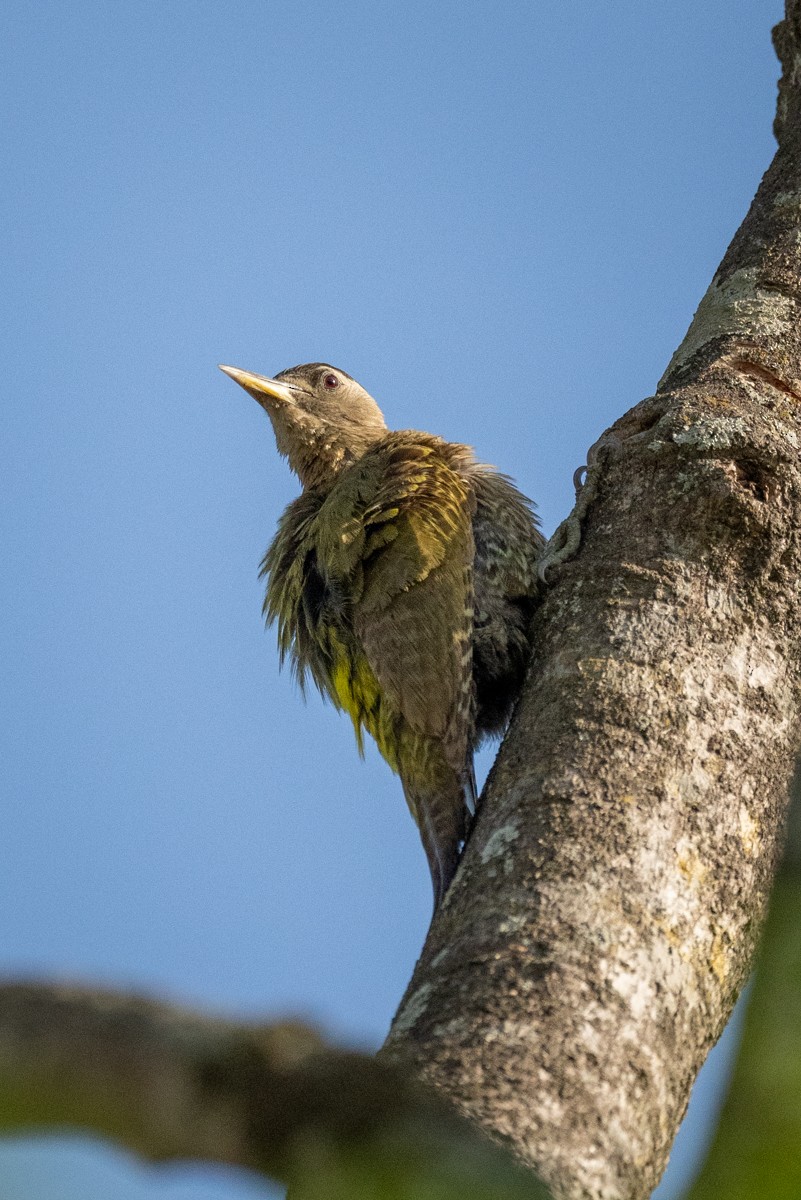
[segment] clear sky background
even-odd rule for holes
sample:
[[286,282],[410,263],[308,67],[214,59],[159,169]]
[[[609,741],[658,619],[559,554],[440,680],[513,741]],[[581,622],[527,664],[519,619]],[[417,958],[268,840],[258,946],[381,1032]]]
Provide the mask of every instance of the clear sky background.
[[[327,360],[356,376],[379,400],[391,426],[420,428],[473,444],[536,499],[548,534],[572,506],[571,474],[606,425],[654,389],[774,152],[771,130],[778,67],[768,37],[781,0],[438,2],[149,0],[113,3],[6,0],[0,19],[2,118],[2,539],[0,971],[128,986],[231,1014],[308,1016],[338,1038],[371,1048],[382,1039],[421,945],[431,910],[427,866],[397,781],[372,750],[360,762],[348,722],[312,696],[305,708],[262,625],[257,567],[281,509],[297,492],[261,409],[215,367],[221,361],[269,374],[304,360]],[[0,1145],[0,1192],[5,1200],[252,1200],[277,1194],[249,1177],[197,1168],[148,1170],[112,1149],[67,1139]],[[707,1132],[727,1059],[726,1048],[706,1074],[661,1200],[673,1197]]]

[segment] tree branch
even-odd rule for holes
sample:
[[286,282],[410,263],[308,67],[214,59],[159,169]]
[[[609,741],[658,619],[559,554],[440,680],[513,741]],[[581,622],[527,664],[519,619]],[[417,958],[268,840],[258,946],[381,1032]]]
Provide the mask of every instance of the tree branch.
[[[581,541],[572,562],[557,552],[547,578],[554,581],[536,618],[533,665],[510,732],[494,767],[462,867],[435,922],[383,1052],[384,1058],[409,1064],[472,1120],[538,1168],[559,1196],[632,1200],[649,1195],[663,1169],[695,1075],[727,1019],[748,972],[775,870],[799,738],[801,658],[801,466],[801,0],[788,0],[786,17],[774,34],[783,69],[776,126],[779,151],[655,395],[639,404],[602,437],[591,454]],[[560,536],[555,551],[570,545],[576,522]]]
[[81,1129],[106,1136],[152,1160],[197,1159],[239,1165],[292,1184],[295,1200],[387,1200],[387,1196],[447,1200],[547,1200],[546,1190],[401,1070],[367,1056],[327,1048],[311,1030],[300,1025],[249,1026],[210,1017],[125,994],[36,984],[10,984],[0,987],[0,1134],[47,1128]]

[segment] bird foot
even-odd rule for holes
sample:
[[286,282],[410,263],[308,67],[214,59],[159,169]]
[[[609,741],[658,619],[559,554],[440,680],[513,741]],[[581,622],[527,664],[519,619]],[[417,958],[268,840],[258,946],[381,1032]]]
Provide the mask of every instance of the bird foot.
[[581,543],[582,527],[588,511],[597,494],[602,462],[601,450],[616,451],[620,446],[620,440],[616,435],[607,433],[589,449],[587,463],[576,469],[573,476],[573,482],[576,494],[576,503],[571,513],[557,528],[545,547],[538,563],[538,576],[542,584],[548,586],[548,572],[575,556]]

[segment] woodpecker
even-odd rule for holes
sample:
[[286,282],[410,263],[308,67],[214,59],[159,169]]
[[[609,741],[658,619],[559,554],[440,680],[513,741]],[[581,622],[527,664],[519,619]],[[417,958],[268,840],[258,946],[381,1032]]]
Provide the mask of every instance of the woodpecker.
[[361,752],[365,730],[400,779],[427,856],[437,908],[454,876],[476,801],[472,754],[483,738],[503,732],[520,689],[529,656],[528,626],[538,592],[537,565],[544,543],[532,505],[508,477],[477,461],[471,448],[420,431],[390,431],[375,400],[348,373],[324,363],[308,363],[266,377],[225,365],[220,368],[259,402],[271,420],[278,449],[300,480],[302,492],[284,511],[260,569],[267,585],[263,611],[268,625],[276,622],[281,661],[289,657],[302,689],[309,678],[326,698],[350,716]]

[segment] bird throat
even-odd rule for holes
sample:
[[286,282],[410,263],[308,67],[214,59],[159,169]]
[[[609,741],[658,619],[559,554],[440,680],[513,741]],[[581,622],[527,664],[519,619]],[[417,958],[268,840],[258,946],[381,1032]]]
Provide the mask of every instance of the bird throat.
[[386,435],[386,429],[335,429],[318,426],[313,422],[286,429],[280,420],[273,420],[276,441],[279,452],[287,457],[290,467],[298,477],[304,489],[330,490],[341,472],[364,455],[369,448]]

